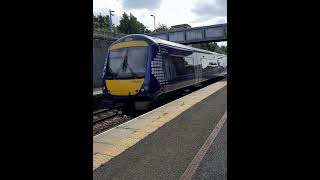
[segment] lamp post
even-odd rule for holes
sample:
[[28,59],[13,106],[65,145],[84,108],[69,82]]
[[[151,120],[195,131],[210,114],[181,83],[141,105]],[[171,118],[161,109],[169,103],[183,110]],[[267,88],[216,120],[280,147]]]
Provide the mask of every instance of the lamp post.
[[112,10],[110,9],[109,8],[109,13],[110,27],[110,32],[112,32],[112,16],[113,16],[112,12],[116,12]]
[[151,14],[152,15],[149,15],[154,17],[154,31],[155,29],[155,16]]

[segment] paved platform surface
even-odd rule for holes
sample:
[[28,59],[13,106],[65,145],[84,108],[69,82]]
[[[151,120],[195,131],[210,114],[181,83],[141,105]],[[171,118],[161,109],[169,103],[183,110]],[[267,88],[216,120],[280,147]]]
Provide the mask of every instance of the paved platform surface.
[[[134,121],[130,121],[118,127],[94,137],[94,164],[93,179],[178,179],[184,172],[227,109],[227,88],[226,84],[214,90],[214,86],[203,88],[198,93],[192,93],[165,106],[146,114],[144,117],[140,117]],[[195,179],[226,179],[226,122],[208,151],[193,177]],[[214,170],[208,170],[214,168]]]
[[192,179],[208,179],[227,180],[227,122],[226,122],[217,136],[213,144],[212,144],[204,157]]

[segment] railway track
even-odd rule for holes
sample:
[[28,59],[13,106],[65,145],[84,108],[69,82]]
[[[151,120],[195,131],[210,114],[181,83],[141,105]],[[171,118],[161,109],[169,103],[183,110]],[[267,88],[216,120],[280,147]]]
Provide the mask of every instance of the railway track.
[[99,109],[101,110],[94,111],[93,114],[93,135],[94,135],[98,134],[106,130],[116,126],[125,122],[131,119],[132,117],[129,116],[122,113],[122,111],[120,111],[117,109]]
[[[133,112],[121,106],[113,107],[104,105],[103,109],[98,109],[98,107],[94,105],[93,118],[93,135],[95,135],[114,127],[140,115],[145,113],[147,112],[139,112],[135,111]],[[204,83],[197,87],[195,87],[188,89],[180,90],[176,92],[166,94],[163,98],[159,99],[156,106],[150,109],[151,110],[158,107],[170,102],[187,94],[191,93],[204,87],[211,84],[223,79],[222,77],[222,79],[218,79],[213,81],[209,81]],[[96,101],[94,102],[99,102],[100,100]],[[103,106],[100,106],[100,108],[103,107]]]
[[120,115],[121,114],[117,111],[119,110],[113,109],[103,109],[93,112],[93,122],[94,124],[98,123],[102,121],[107,121],[105,120],[111,119],[115,117]]

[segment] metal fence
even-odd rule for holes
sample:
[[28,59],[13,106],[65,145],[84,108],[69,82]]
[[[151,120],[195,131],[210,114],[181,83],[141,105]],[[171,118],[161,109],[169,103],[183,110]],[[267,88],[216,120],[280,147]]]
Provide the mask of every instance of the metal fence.
[[93,38],[98,39],[113,40],[115,40],[122,37],[126,35],[126,34],[117,33],[108,31],[106,30],[94,29],[93,32]]

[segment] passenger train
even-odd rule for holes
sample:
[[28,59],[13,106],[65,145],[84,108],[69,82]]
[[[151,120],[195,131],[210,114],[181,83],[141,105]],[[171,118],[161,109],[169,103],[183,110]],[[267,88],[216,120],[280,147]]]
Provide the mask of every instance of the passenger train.
[[205,81],[215,78],[227,75],[227,56],[209,51],[203,50],[180,44],[167,41],[149,36],[138,34],[132,34],[121,38],[114,42],[109,48],[103,70],[103,79],[102,90],[106,98],[110,100],[114,103],[123,103],[132,102],[136,110],[144,110],[149,108],[152,103],[160,96],[169,92],[191,86],[195,86]]

